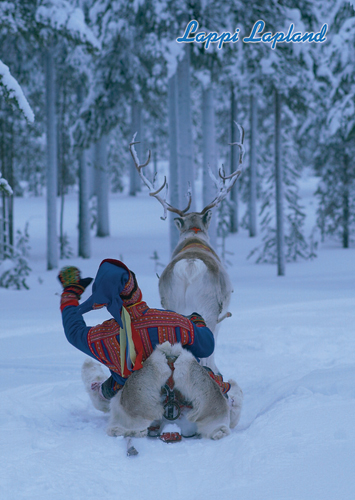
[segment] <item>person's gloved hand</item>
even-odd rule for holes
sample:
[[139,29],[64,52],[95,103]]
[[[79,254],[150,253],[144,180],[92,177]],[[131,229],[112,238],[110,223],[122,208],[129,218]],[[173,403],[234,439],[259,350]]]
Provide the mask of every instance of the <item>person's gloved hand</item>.
[[198,312],[194,312],[188,316],[186,316],[189,320],[193,322],[196,326],[201,327],[206,327],[206,325],[205,321],[202,316],[197,313]]
[[74,266],[65,266],[59,271],[58,278],[63,287],[64,291],[69,292],[75,293],[79,299],[80,297],[88,285],[92,282],[93,278],[90,277],[86,278],[81,278],[80,270]]

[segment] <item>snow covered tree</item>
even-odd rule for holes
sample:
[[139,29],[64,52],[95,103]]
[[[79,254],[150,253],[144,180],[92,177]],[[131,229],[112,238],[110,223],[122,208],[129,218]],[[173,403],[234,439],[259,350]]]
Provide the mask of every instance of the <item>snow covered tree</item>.
[[[233,187],[230,194],[230,232],[234,233],[238,232],[239,228],[238,192],[239,184],[238,180]],[[230,143],[232,144],[240,141],[241,137],[238,137],[237,122],[237,103],[236,99],[234,86],[232,85],[231,91],[230,114]],[[234,146],[231,146],[230,151],[230,173],[234,172],[237,167],[238,152]]]
[[191,187],[192,199],[191,209],[194,210],[195,203],[194,190],[194,172],[193,151],[192,128],[191,103],[190,80],[190,46],[186,45],[184,57],[178,62],[177,73],[177,109],[178,113],[177,122],[179,139],[178,144],[178,164],[179,168],[178,172],[179,182],[179,203],[184,209],[184,199],[189,185]]
[[[283,248],[287,261],[300,257],[309,257],[303,232],[304,214],[300,205],[297,182],[302,165],[298,152],[298,132],[304,124],[307,106],[308,88],[314,80],[313,71],[313,61],[309,54],[311,44],[290,44],[277,47],[274,51],[266,47],[248,47],[243,49],[243,53],[249,52],[248,61],[254,52],[254,57],[251,63],[253,88],[263,96],[259,101],[260,127],[259,125],[261,150],[264,165],[261,176],[264,180],[261,186],[261,219],[260,223],[263,240],[262,246],[251,253],[259,252],[257,262],[276,261],[277,253],[279,254],[278,265],[278,275],[284,275]],[[302,4],[303,9],[292,9],[279,5],[272,17],[271,25],[281,26],[291,22],[305,31],[312,31],[315,20],[310,3],[306,1]],[[271,97],[275,95],[276,88],[276,109],[280,109],[278,103],[282,98],[282,127],[275,127],[275,122],[269,118],[274,115]],[[278,179],[278,203],[274,198],[276,191],[271,185],[276,179],[272,158],[276,160],[276,165],[283,168],[284,172]],[[284,202],[284,215],[277,210],[278,225],[272,212]],[[277,137],[276,152],[270,150],[270,140],[273,145]],[[279,122],[280,111],[276,111],[275,121]],[[273,2],[269,2],[265,9],[271,9]],[[270,133],[270,129],[275,130],[275,134]],[[284,234],[281,233],[284,225]]]
[[47,142],[47,169],[46,176],[47,206],[47,269],[50,270],[58,266],[58,248],[57,225],[56,200],[57,194],[57,143],[56,112],[55,108],[56,98],[54,61],[53,47],[49,47],[45,55],[46,93],[46,120]]
[[250,98],[250,139],[249,180],[249,236],[252,237],[256,236],[257,230],[257,208],[256,204],[257,198],[257,156],[256,151],[257,129],[257,96],[251,91]]
[[[13,162],[14,150],[13,142],[14,132],[14,121],[12,116],[6,117],[6,103],[1,102],[0,107],[0,195],[1,199],[0,208],[0,260],[4,259],[9,251],[11,255],[14,243],[13,232],[13,191],[11,186],[14,182]],[[8,67],[0,59],[0,98],[4,98],[16,108],[19,109],[28,122],[34,122],[34,114],[21,88],[16,79],[12,76]],[[2,177],[3,173],[7,178]]]
[[[169,77],[168,88],[168,107],[169,139],[169,184],[170,204],[175,207],[179,206],[179,195],[178,172],[178,138],[177,115],[177,106],[176,73]],[[169,212],[169,225],[170,247],[171,254],[179,241],[179,233],[174,222],[175,215],[171,212]]]
[[[34,113],[27,100],[21,87],[16,79],[11,73],[9,67],[0,59],[0,175],[5,176],[13,188],[15,183],[14,166],[14,162],[15,150],[14,139],[17,134],[19,127],[24,126],[28,129],[28,123],[34,123]],[[18,33],[24,23],[24,17],[22,12],[19,7],[3,1],[0,5],[0,26],[1,30],[0,41],[0,58],[5,57],[7,61],[11,62],[11,67],[16,65],[12,64],[11,56],[16,54],[14,48],[16,45],[13,40],[18,38]],[[8,192],[6,197],[3,190],[2,195],[2,213],[0,216],[2,228],[2,235],[0,244],[4,245],[6,241],[12,245],[14,244],[14,230],[13,223],[14,213],[13,193]],[[24,123],[23,117],[25,117],[27,124]],[[1,181],[5,182],[4,176]],[[20,114],[15,112],[19,110]]]
[[276,236],[277,240],[276,244],[277,250],[278,276],[283,276],[285,272],[284,237],[284,219],[283,196],[283,188],[284,181],[282,159],[281,128],[281,101],[279,93],[276,88],[274,92],[275,100],[275,169],[276,191]]
[[[211,203],[215,196],[215,192],[216,188],[209,174],[208,168],[210,168],[214,175],[216,176],[218,171],[216,138],[215,123],[214,90],[212,85],[210,84],[203,90],[202,99],[202,106],[203,110],[202,117],[202,131],[203,153],[203,192],[202,203],[204,207]],[[216,248],[217,246],[217,218],[215,213],[211,220],[209,228],[209,234],[211,245]],[[212,212],[216,212],[215,208]]]
[[[263,168],[261,172],[262,181],[261,196],[260,222],[262,238],[262,244],[254,249],[249,255],[250,257],[256,254],[256,263],[278,263],[278,272],[280,276],[285,272],[283,258],[288,262],[294,261],[300,258],[309,258],[310,254],[303,230],[305,214],[300,203],[297,182],[300,176],[299,171],[301,167],[299,156],[294,143],[294,132],[297,125],[297,116],[284,104],[282,108],[283,114],[277,119],[282,123],[276,124],[268,106],[262,110],[264,115],[263,126],[263,135],[265,142],[268,146],[263,152],[262,161]],[[276,217],[282,213],[276,210],[277,197],[276,190],[277,182],[276,175],[275,162],[279,168],[281,164],[282,185],[279,200],[283,204],[284,220],[284,237],[278,240],[276,231],[277,225]],[[281,131],[277,144],[275,144],[275,138],[274,127]],[[277,247],[278,243],[285,248],[279,253]],[[270,96],[271,106],[274,96]]]
[[42,40],[47,46],[45,58],[46,71],[47,149],[47,269],[57,268],[58,262],[58,249],[56,203],[57,190],[57,143],[55,85],[54,67],[55,47],[58,38],[63,37],[68,40],[72,40],[77,44],[82,44],[91,48],[99,48],[99,43],[85,22],[84,15],[81,9],[74,6],[67,0],[54,1],[42,0],[37,6],[35,17],[36,27],[39,31]]
[[308,125],[316,127],[319,131],[318,147],[314,155],[316,166],[316,171],[321,178],[316,194],[319,200],[317,223],[319,227],[323,238],[327,235],[333,235],[341,239],[343,248],[348,248],[351,240],[351,235],[355,228],[355,170],[353,161],[355,150],[355,73],[354,68],[355,44],[355,8],[346,1],[335,4],[330,11],[325,11],[325,6],[321,6],[321,13],[330,18],[328,38],[329,42],[323,46],[317,60],[317,70],[318,84],[315,88],[316,92],[317,112],[312,117]]
[[[137,141],[140,143],[136,145],[136,150],[139,158],[143,158],[145,152],[144,143],[143,109],[142,103],[137,101],[137,97],[134,95],[133,100],[131,107],[131,138],[135,134],[137,134]],[[131,168],[129,175],[130,182],[129,193],[131,196],[135,196],[137,192],[141,190],[140,186],[141,184],[141,180],[137,171],[136,168]]]
[[16,80],[11,74],[9,68],[0,60],[0,88],[5,96],[7,100],[15,104],[18,109],[22,112],[26,119],[30,122],[34,122],[34,114],[26,98],[23,93],[22,89]]

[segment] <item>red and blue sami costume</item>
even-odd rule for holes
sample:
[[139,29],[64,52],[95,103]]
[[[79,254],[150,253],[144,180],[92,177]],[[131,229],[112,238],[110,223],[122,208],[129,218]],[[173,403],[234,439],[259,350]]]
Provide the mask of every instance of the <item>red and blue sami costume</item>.
[[[150,356],[157,345],[167,341],[173,344],[179,342],[197,358],[210,356],[214,349],[214,336],[202,320],[193,321],[183,316],[171,311],[152,309],[142,300],[142,293],[136,282],[135,275],[120,261],[108,259],[101,263],[93,285],[91,297],[79,306],[78,296],[69,290],[63,292],[61,298],[61,305],[62,317],[65,334],[69,342],[83,352],[107,366],[111,373],[113,381],[122,386],[133,371],[142,368],[142,362]],[[129,355],[122,358],[121,349],[123,330],[122,317],[122,307],[129,314],[131,335],[134,344],[135,358],[134,365],[130,361]],[[87,326],[82,315],[88,311],[103,307],[104,305],[114,318],[92,328]],[[124,358],[124,366],[121,365]]]

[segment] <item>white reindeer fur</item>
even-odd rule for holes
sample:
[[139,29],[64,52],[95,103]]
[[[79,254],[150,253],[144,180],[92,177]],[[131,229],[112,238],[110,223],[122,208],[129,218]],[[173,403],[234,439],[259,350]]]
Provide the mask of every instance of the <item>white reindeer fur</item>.
[[230,427],[231,429],[235,428],[239,421],[242,407],[243,399],[243,391],[236,382],[232,379],[227,381],[231,384],[231,388],[228,394],[229,398],[228,401],[230,408]]
[[[208,229],[213,212],[209,210],[204,214],[193,212],[174,219],[176,225],[180,233],[178,244],[173,252],[171,261],[162,272],[159,281],[159,292],[163,308],[175,311],[181,314],[186,315],[196,312],[203,317],[208,327],[213,333],[216,340],[218,332],[218,319],[226,313],[228,308],[232,291],[232,285],[225,268],[209,243]],[[209,367],[215,372],[219,372],[214,362],[214,354],[201,360],[201,364]],[[201,248],[201,244],[206,246]]]
[[107,375],[105,376],[104,372],[100,364],[96,362],[91,358],[87,358],[83,364],[81,372],[83,382],[85,388],[89,395],[94,407],[99,410],[108,413],[110,410],[110,401],[104,401],[98,392],[91,390],[91,384],[94,382],[98,382],[103,383],[107,379]]
[[122,390],[111,400],[111,404],[101,401],[96,391],[91,391],[91,383],[95,381],[103,382],[106,378],[100,365],[89,358],[85,361],[82,370],[82,376],[85,387],[95,407],[100,410],[106,412],[110,409],[110,415],[107,432],[111,436],[145,436],[148,428],[152,421],[161,419],[164,411],[161,396],[161,389],[171,374],[171,370],[168,365],[166,356],[173,356],[177,357],[173,374],[175,386],[193,405],[193,409],[187,413],[188,420],[197,424],[198,433],[207,438],[216,439],[222,438],[230,433],[229,428],[235,426],[239,419],[242,400],[242,392],[237,384],[232,380],[232,398],[228,401],[222,394],[218,386],[210,377],[204,368],[200,366],[192,355],[179,344],[172,345],[166,342],[157,347],[153,353],[144,363],[142,369],[132,374],[128,379]]
[[211,378],[203,367],[199,365],[195,358],[187,351],[181,348],[181,354],[174,363],[175,369],[173,375],[176,389],[180,391],[186,398],[187,400],[192,402],[193,408],[187,415],[188,420],[197,424],[198,433],[203,437],[214,439],[219,439],[224,437],[230,433],[229,427],[230,421],[230,411],[227,400],[222,394],[217,384]]
[[[219,328],[217,324],[218,317],[226,313],[228,309],[232,287],[228,277],[225,272],[224,279],[227,286],[224,294],[219,282],[219,277],[209,271],[205,263],[201,260],[197,258],[195,259],[184,259],[180,260],[174,265],[171,278],[167,283],[161,280],[162,305],[166,308],[174,310],[184,315],[188,315],[194,312],[199,313],[204,319],[208,327],[214,334],[216,341]],[[214,362],[214,353],[209,357],[201,360],[202,365],[210,367],[216,373],[220,372]]]
[[164,411],[163,405],[161,399],[161,387],[164,385],[171,374],[171,370],[167,363],[166,357],[160,350],[156,349],[150,357],[143,363],[143,368],[133,373],[128,379],[124,386],[112,400],[111,405],[111,410],[107,433],[112,436],[124,435],[127,436],[142,436],[146,435],[148,427],[152,421],[161,419]]

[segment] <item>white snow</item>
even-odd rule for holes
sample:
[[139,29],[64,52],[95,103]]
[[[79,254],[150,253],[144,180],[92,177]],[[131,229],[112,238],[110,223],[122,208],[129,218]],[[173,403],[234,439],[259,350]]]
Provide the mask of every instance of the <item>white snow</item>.
[[[59,308],[60,285],[56,278],[57,271],[45,271],[45,198],[15,199],[15,227],[22,228],[29,219],[32,275],[29,280],[30,291],[0,290],[1,317],[0,330],[0,450],[0,470],[1,498],[8,500],[65,500],[168,499],[205,500],[232,499],[251,500],[349,500],[354,498],[355,428],[354,424],[355,406],[355,248],[343,250],[334,241],[323,244],[315,261],[287,265],[285,277],[276,277],[276,266],[256,265],[245,258],[257,242],[244,232],[227,239],[227,250],[234,252],[229,270],[235,290],[230,307],[233,316],[222,323],[216,351],[216,361],[226,378],[235,378],[244,391],[244,405],[240,423],[230,436],[220,441],[186,439],[179,443],[168,444],[152,439],[134,439],[133,443],[139,451],[139,457],[127,458],[124,439],[108,437],[105,432],[108,417],[93,408],[81,382],[80,371],[84,356],[67,342],[62,329]],[[60,263],[77,265],[85,276],[94,276],[101,260],[106,257],[121,258],[135,271],[147,302],[153,307],[159,307],[158,284],[151,256],[156,249],[162,263],[167,264],[169,258],[168,223],[160,220],[161,207],[144,192],[133,198],[118,193],[110,197],[111,238],[92,238],[93,256],[90,260],[76,258]],[[76,248],[77,200],[75,195],[69,195],[65,210],[65,229],[71,237],[71,244]],[[109,316],[101,309],[86,316],[88,325],[95,324]],[[307,211],[314,211],[312,189],[303,181],[302,190],[308,196]]]
[[23,113],[26,118],[29,122],[34,122],[34,114],[26,98],[23,93],[22,89],[15,78],[11,74],[9,68],[0,59],[0,87],[3,86],[8,94],[10,99],[14,99],[17,103],[19,108]]
[[2,177],[1,172],[0,175],[0,192],[2,192],[8,195],[12,195],[13,193],[13,191],[11,187],[6,179]]
[[166,42],[166,51],[164,55],[167,62],[168,74],[168,79],[175,74],[177,67],[178,61],[183,59],[184,53],[184,48],[182,44],[177,44],[175,40]]
[[75,37],[79,37],[82,42],[89,42],[95,49],[100,49],[101,45],[92,31],[85,22],[83,11],[79,8],[72,5],[72,3],[67,0],[52,0],[46,4],[38,6],[36,13],[36,21],[48,26],[56,30],[66,29]]

